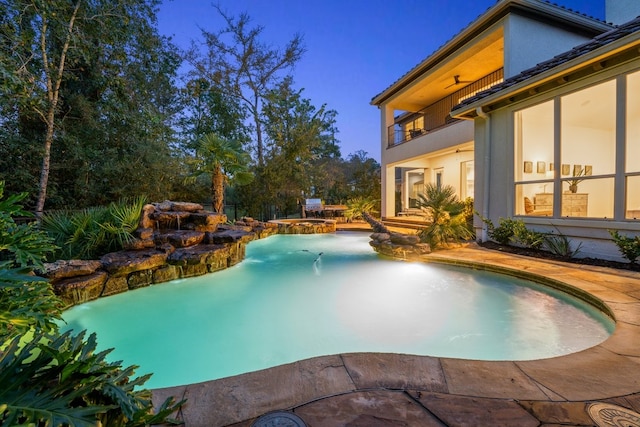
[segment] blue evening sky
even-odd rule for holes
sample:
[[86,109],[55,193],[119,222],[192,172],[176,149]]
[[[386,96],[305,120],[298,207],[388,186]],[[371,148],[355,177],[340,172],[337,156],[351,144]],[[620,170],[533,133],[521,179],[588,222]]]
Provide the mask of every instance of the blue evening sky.
[[[251,18],[253,24],[264,27],[261,41],[281,49],[296,33],[302,34],[307,51],[292,73],[297,89],[304,89],[302,95],[318,107],[324,104],[337,112],[338,137],[343,158],[361,149],[380,162],[380,118],[378,109],[370,104],[370,100],[449,40],[493,5],[496,0],[224,0],[164,0],[158,15],[160,34],[171,36],[175,44],[182,48],[188,47],[191,40],[197,40],[201,37],[200,27],[212,32],[222,29],[223,21],[212,4],[219,4],[229,15],[236,16],[245,11]],[[555,0],[554,3],[604,20],[604,0]]]

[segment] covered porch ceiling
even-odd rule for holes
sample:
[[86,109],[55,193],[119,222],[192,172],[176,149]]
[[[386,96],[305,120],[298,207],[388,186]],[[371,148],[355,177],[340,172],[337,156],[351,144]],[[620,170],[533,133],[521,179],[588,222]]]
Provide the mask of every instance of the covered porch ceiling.
[[429,160],[440,157],[465,153],[473,153],[474,149],[474,141],[470,141],[443,149],[402,160],[402,161],[387,164],[387,168],[392,169],[397,167],[410,169],[414,168],[417,169],[429,167]]
[[484,33],[447,58],[446,61],[435,64],[419,76],[411,81],[388,102],[389,106],[397,111],[416,112],[479,79],[504,66],[504,34],[502,25]]

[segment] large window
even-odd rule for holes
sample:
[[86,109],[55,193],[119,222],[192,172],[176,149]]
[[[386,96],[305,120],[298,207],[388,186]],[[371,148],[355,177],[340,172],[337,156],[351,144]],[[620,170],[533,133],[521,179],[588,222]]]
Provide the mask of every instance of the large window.
[[[617,119],[616,112],[620,110],[620,102],[616,97],[617,85],[625,79],[614,79],[517,111],[514,116],[514,155],[515,205],[514,210],[516,215],[590,218],[614,218],[616,186],[626,186],[625,214],[618,216],[631,220],[640,218],[640,192],[628,190],[640,185],[640,99],[632,94],[640,93],[640,71],[626,76],[627,95],[625,153],[618,153],[619,144],[616,133]],[[616,183],[616,164],[620,154],[625,154],[625,181]]]
[[461,168],[460,169],[460,199],[464,200],[469,197],[474,198],[474,161],[472,160],[470,161],[465,161],[460,163]]
[[554,102],[550,101],[520,111],[515,114],[515,167],[516,197],[517,203],[515,209],[516,215],[539,215],[550,216],[553,212],[553,179],[556,166],[554,162]]
[[[614,182],[616,151],[616,81],[613,80],[561,97],[561,140],[560,142],[562,166],[569,165],[569,173],[561,173],[563,194],[567,192],[582,195],[573,197],[573,202],[581,204],[580,208],[564,209],[568,216],[603,218],[613,218]],[[566,172],[567,167],[563,167],[560,172]]]
[[640,93],[640,72],[636,72],[627,76],[626,130],[625,157],[625,179],[626,185],[625,216],[628,219],[640,219],[640,186],[640,98],[636,95]]

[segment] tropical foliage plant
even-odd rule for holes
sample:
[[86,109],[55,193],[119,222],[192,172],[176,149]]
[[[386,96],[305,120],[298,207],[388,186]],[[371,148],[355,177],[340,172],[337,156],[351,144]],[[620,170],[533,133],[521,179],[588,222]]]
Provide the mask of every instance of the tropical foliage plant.
[[556,228],[557,233],[549,233],[545,235],[542,249],[547,251],[555,255],[566,258],[572,258],[578,255],[582,247],[582,243],[579,243],[577,247],[574,248],[570,239]]
[[[85,339],[85,331],[73,336],[73,332],[60,333],[58,325],[61,320],[61,303],[45,280],[32,274],[34,268],[43,267],[43,255],[53,251],[54,247],[47,235],[30,225],[17,225],[13,216],[27,214],[18,203],[25,195],[20,195],[0,200],[0,241],[2,245],[0,267],[0,370],[0,426],[66,426],[144,426],[169,421],[168,416],[175,411],[182,402],[175,404],[172,398],[166,400],[154,414],[149,391],[141,388],[149,375],[134,378],[136,366],[122,368],[120,362],[110,362],[105,359],[111,350],[98,352],[95,334]],[[22,230],[19,235],[32,234],[26,241],[14,239],[17,230]],[[0,195],[5,185],[0,182]]]
[[515,234],[515,230],[517,222],[518,221],[511,218],[500,218],[498,226],[495,226],[492,220],[488,218],[481,217],[482,221],[486,224],[489,237],[500,244],[505,245],[510,244]]
[[363,219],[363,214],[369,214],[371,215],[379,213],[376,208],[378,201],[363,197],[357,197],[352,199],[347,202],[347,208],[344,212],[345,219],[349,221],[359,219]]
[[29,217],[33,215],[23,210],[20,202],[26,198],[26,193],[4,197],[4,182],[0,181],[0,344],[7,339],[22,335],[34,328],[46,330],[55,327],[54,322],[59,319],[60,302],[55,296],[47,283],[40,278],[30,274],[33,268],[42,267],[44,257],[53,252],[55,248],[50,238],[38,229],[35,222],[17,224],[14,217]]
[[135,238],[133,234],[138,227],[140,217],[145,201],[145,197],[138,197],[133,199],[125,199],[118,202],[113,202],[107,206],[88,208],[77,211],[53,211],[42,218],[41,226],[53,239],[59,248],[55,258],[64,259],[91,259],[109,252],[121,250]]
[[196,155],[188,160],[192,168],[192,173],[186,182],[194,182],[198,177],[205,176],[210,179],[211,197],[213,212],[224,213],[224,195],[226,183],[233,182],[239,185],[247,184],[253,180],[253,175],[249,170],[251,157],[243,150],[240,141],[221,137],[214,133],[208,133],[201,138],[196,149]]
[[167,417],[177,408],[172,399],[167,399],[156,413],[152,412],[151,394],[150,390],[134,390],[145,383],[150,375],[133,378],[136,366],[122,368],[119,362],[110,362],[105,359],[111,350],[98,352],[96,338],[93,333],[86,340],[84,331],[75,336],[70,332],[60,334],[37,331],[26,341],[20,336],[4,342],[4,350],[0,355],[0,425],[67,426],[146,426],[167,421]]
[[491,220],[483,217],[482,220],[487,226],[489,237],[500,244],[505,245],[514,245],[536,249],[540,249],[545,242],[546,234],[528,229],[523,220],[510,218],[499,218],[499,226],[495,226]]
[[474,225],[473,222],[475,214],[474,205],[474,199],[471,197],[467,197],[463,202],[463,207],[462,214],[467,224],[469,230],[471,230],[475,237]]
[[640,257],[640,236],[630,237],[621,235],[618,230],[609,230],[609,232],[612,237],[614,242],[625,259],[627,259],[630,263],[635,264],[638,257]]
[[427,213],[430,218],[430,224],[419,232],[422,241],[429,243],[432,248],[436,248],[441,246],[445,246],[452,242],[456,242],[469,239],[473,237],[473,233],[464,214],[465,205],[457,199],[455,189],[451,186],[438,186],[432,183],[425,185],[424,193],[418,194],[417,206]]
[[574,248],[570,239],[556,228],[557,233],[545,233],[528,229],[523,220],[510,218],[499,218],[499,226],[495,226],[491,220],[483,217],[482,221],[487,225],[489,237],[500,244],[505,245],[511,245],[547,251],[555,255],[567,258],[575,257],[580,252],[581,244]]
[[54,250],[49,238],[37,229],[37,223],[33,221],[17,224],[14,217],[21,217],[27,219],[33,215],[22,208],[21,202],[27,197],[27,193],[14,194],[4,198],[5,181],[0,181],[0,261],[10,261],[10,265],[23,267],[38,266],[43,258]]
[[519,245],[530,248],[536,249],[540,249],[544,243],[546,238],[546,234],[544,233],[529,229],[525,225],[524,221],[520,220],[515,220],[513,224],[514,228],[513,229],[514,233],[512,241],[513,244]]

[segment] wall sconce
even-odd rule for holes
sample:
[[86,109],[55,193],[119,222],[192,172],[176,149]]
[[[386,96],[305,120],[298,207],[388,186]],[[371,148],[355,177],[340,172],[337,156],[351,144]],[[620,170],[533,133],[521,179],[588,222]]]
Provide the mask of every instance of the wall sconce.
[[552,161],[549,165],[549,170],[550,172],[554,171],[554,164]]
[[545,162],[541,161],[538,161],[537,164],[537,173],[542,174],[546,172],[546,167]]
[[533,162],[529,161],[525,161],[524,164],[524,170],[523,168],[524,173],[532,173],[533,169]]

